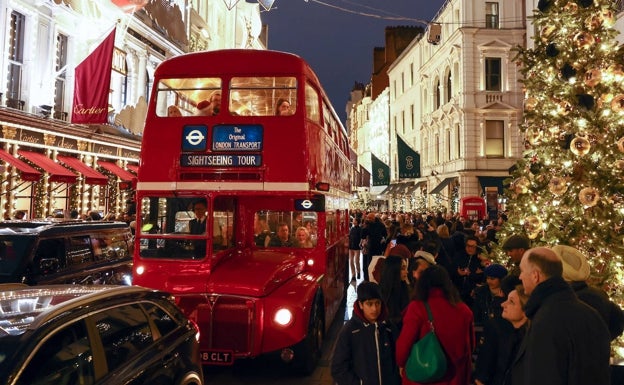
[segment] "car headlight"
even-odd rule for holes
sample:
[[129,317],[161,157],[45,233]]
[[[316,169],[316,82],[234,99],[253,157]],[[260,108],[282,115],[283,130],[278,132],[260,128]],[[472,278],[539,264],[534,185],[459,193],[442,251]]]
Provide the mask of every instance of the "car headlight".
[[287,326],[291,324],[293,322],[294,318],[293,313],[288,309],[284,308],[280,308],[275,312],[274,319],[275,323],[276,323],[281,326]]

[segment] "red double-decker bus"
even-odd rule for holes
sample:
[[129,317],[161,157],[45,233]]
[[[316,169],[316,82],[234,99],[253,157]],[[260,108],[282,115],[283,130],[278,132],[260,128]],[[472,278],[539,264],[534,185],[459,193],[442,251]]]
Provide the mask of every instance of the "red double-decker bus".
[[344,298],[349,225],[348,202],[351,196],[351,167],[347,135],[313,71],[300,57],[283,52],[252,50],[222,50],[184,55],[163,62],[157,69],[144,132],[137,186],[137,225],[133,283],[174,293],[179,305],[200,328],[202,357],[205,364],[231,364],[237,359],[275,353],[305,372],[311,372],[319,359],[323,338]]

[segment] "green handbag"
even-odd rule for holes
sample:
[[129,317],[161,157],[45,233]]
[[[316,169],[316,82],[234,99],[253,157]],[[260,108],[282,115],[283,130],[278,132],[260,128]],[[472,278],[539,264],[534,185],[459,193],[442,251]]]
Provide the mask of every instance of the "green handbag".
[[435,381],[441,379],[445,374],[447,370],[447,362],[445,354],[435,334],[433,323],[433,319],[431,311],[427,302],[424,303],[427,311],[431,330],[422,338],[413,345],[405,367],[407,378],[411,381],[422,383]]

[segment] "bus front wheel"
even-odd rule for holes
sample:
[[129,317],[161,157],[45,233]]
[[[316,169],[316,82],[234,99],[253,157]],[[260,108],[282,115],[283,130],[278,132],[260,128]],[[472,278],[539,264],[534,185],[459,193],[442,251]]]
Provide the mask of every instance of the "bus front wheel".
[[307,334],[303,341],[298,344],[295,349],[295,367],[300,374],[310,375],[315,369],[321,357],[324,334],[324,319],[321,295],[317,295],[311,313]]

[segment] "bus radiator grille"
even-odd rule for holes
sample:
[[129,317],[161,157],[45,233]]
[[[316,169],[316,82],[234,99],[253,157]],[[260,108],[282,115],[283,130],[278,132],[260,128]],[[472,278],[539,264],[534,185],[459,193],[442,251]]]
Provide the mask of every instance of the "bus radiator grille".
[[198,325],[200,329],[201,343],[202,348],[209,349],[233,351],[235,355],[248,355],[252,352],[251,339],[253,332],[253,324],[255,303],[249,299],[237,297],[215,296],[211,296],[212,304],[203,304],[198,307]]

